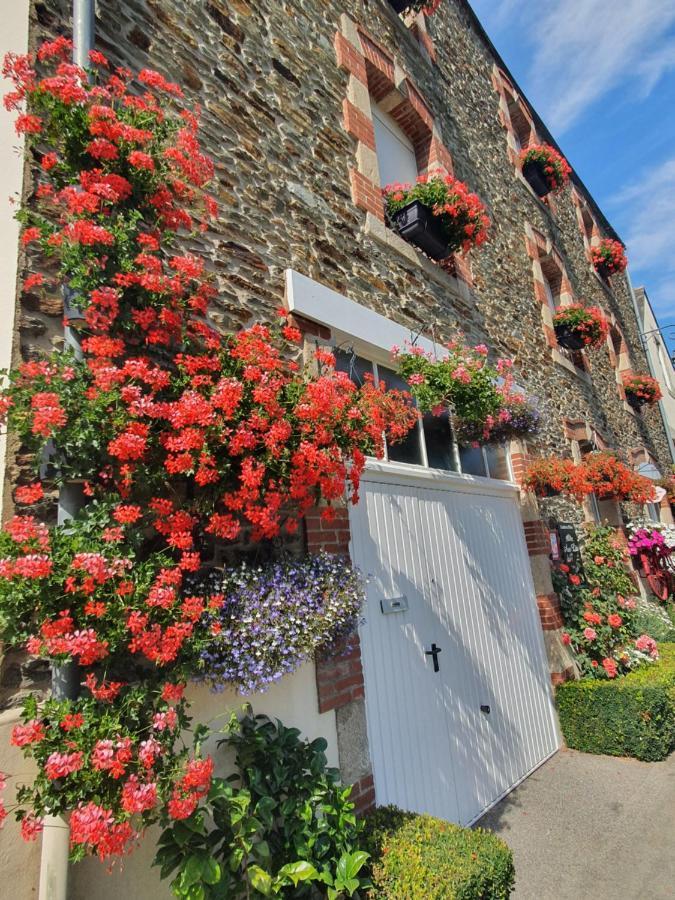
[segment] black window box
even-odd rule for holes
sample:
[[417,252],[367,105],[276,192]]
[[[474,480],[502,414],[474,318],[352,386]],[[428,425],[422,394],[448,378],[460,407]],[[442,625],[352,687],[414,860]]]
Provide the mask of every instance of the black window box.
[[640,411],[647,402],[644,398],[638,396],[630,392],[626,391],[626,399],[629,405],[636,411]]
[[602,262],[595,266],[597,273],[601,279],[607,281],[612,273],[609,267],[606,263]]
[[448,239],[439,217],[434,215],[431,209],[417,200],[407,205],[392,216],[394,222],[401,236],[407,241],[418,247],[434,260],[446,259],[450,254]]
[[554,329],[558,344],[565,349],[573,351],[578,351],[583,349],[585,345],[583,338],[568,325],[565,324],[555,325]]
[[522,172],[523,176],[532,188],[539,198],[544,198],[551,190],[548,180],[541,164],[532,161],[525,164],[522,168]]
[[405,11],[410,5],[410,0],[388,0],[393,9],[398,13]]

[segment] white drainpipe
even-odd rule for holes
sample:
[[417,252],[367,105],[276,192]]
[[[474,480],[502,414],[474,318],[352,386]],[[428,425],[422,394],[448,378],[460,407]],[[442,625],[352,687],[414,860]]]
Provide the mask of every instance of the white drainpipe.
[[[67,900],[70,840],[69,825],[66,816],[46,815],[42,838],[39,892],[39,900]],[[73,0],[73,62],[84,68],[89,66],[89,52],[94,46],[94,0]],[[59,699],[77,699],[80,686],[80,674],[78,665],[72,662],[60,666],[52,666],[52,697]],[[59,496],[58,525],[73,517],[85,503],[80,484],[66,484],[62,489]],[[79,355],[81,353],[77,333],[67,325],[64,331],[65,342]]]

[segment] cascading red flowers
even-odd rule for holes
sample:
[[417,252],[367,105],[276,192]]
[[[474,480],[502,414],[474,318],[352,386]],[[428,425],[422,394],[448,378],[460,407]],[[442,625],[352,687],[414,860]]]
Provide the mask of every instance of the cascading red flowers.
[[658,402],[662,397],[662,391],[658,380],[648,375],[636,374],[632,374],[624,377],[623,382],[628,401],[636,406],[647,405],[652,405]]
[[612,239],[602,239],[598,245],[591,248],[591,260],[598,273],[604,276],[623,272],[627,267],[628,263],[624,247],[620,242]]
[[68,62],[70,43],[62,37],[41,47],[36,57],[7,55],[3,69],[16,88],[4,101],[10,111],[26,106],[16,123],[41,160],[35,202],[20,212],[24,243],[35,267],[48,254],[50,276],[35,271],[24,280],[24,289],[36,292],[65,283],[72,298],[66,316],[81,323],[83,359],[64,353],[20,363],[0,397],[0,412],[35,457],[37,482],[16,489],[18,503],[35,504],[45,499],[40,480],[48,452],[50,482],[80,482],[89,504],[65,527],[48,528],[33,515],[16,515],[0,534],[0,635],[4,642],[56,663],[75,660],[80,666],[83,691],[77,701],[29,698],[12,740],[36,761],[35,781],[18,789],[18,813],[26,838],[33,838],[45,813],[70,813],[72,857],[93,853],[103,859],[127,852],[147,823],[188,816],[210,787],[212,761],[191,755],[178,738],[189,724],[182,686],[194,670],[201,646],[211,638],[209,620],[225,599],[194,579],[210,558],[213,539],[232,540],[246,527],[257,540],[296,530],[304,514],[322,500],[327,520],[347,487],[354,503],[367,454],[382,455],[384,441],[402,439],[417,420],[408,396],[370,381],[359,389],[334,368],[331,353],[318,348],[314,368],[302,369],[295,360],[302,335],[283,312],[281,325],[257,325],[228,336],[208,326],[205,315],[214,293],[201,260],[177,248],[176,231],[205,230],[216,209],[206,190],[214,167],[199,145],[197,116],[171,107],[183,92],[157,72],[114,70],[100,52],[92,55],[95,77]]
[[572,170],[564,157],[550,145],[544,143],[537,145],[533,145],[523,149],[520,154],[521,169],[531,165],[539,168],[545,176],[550,191],[556,193],[563,189],[568,180]]

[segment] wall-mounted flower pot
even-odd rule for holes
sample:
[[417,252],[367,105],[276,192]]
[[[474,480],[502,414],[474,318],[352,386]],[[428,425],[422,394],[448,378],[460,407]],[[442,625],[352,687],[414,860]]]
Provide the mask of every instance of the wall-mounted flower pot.
[[434,216],[430,208],[416,200],[404,207],[393,215],[393,219],[399,232],[404,239],[418,247],[433,259],[440,260],[448,257],[450,253],[447,237],[438,216]]
[[405,11],[410,5],[409,0],[388,0],[393,9],[398,13]]
[[547,498],[551,498],[560,496],[562,492],[548,486],[542,492],[538,492],[537,496],[542,499]]
[[532,188],[539,198],[543,198],[551,191],[550,186],[545,173],[541,165],[535,162],[528,162],[523,166],[522,171],[523,176]]
[[609,268],[605,263],[600,263],[596,265],[596,271],[600,278],[606,281],[612,273]]
[[637,396],[637,395],[627,391],[626,394],[626,399],[629,405],[636,411],[640,411],[647,402],[644,398]]
[[568,350],[575,351],[581,350],[585,345],[582,337],[567,324],[555,325],[555,332],[557,341],[560,346]]

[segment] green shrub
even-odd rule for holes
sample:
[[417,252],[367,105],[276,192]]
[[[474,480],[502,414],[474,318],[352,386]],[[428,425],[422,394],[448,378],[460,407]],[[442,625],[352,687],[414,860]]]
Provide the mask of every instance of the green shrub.
[[405,812],[392,806],[378,808],[367,817],[361,844],[372,856],[371,877],[373,884],[372,897],[395,900],[499,900],[509,897],[514,883],[514,871],[512,853],[505,843],[493,834],[484,830],[464,828],[430,816]]
[[558,688],[556,696],[562,732],[569,747],[580,751],[618,756],[630,756],[645,760],[662,760],[675,748],[675,644],[660,644],[660,659],[625,676],[611,680],[584,680],[565,683]]

